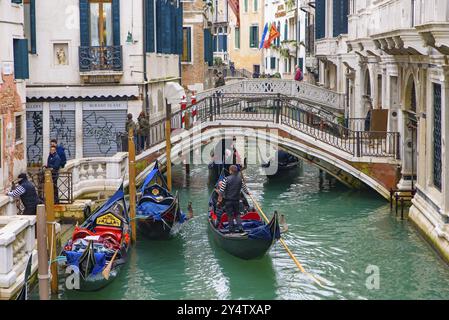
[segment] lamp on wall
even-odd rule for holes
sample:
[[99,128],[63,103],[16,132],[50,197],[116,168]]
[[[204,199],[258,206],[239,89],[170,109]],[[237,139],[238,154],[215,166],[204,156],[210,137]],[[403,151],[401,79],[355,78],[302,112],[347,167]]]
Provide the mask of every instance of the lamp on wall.
[[127,38],[126,42],[130,44],[134,43],[133,36],[131,32],[129,30],[128,32]]

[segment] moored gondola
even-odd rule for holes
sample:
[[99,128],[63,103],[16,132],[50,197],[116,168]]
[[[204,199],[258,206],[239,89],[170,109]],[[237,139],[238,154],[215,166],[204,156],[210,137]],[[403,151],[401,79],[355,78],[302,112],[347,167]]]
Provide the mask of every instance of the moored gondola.
[[223,210],[218,202],[218,195],[215,189],[211,196],[209,204],[209,228],[213,239],[222,249],[235,256],[246,260],[260,258],[266,254],[274,243],[280,238],[280,232],[278,218],[278,213],[274,214],[270,222],[266,224],[254,208],[250,208],[246,199],[242,193],[241,208],[241,217],[244,233],[233,233],[229,232],[228,223],[228,215]]
[[282,150],[278,150],[275,156],[266,163],[262,164],[262,167],[267,177],[274,177],[282,175],[284,173],[288,172],[293,169],[297,168],[300,162],[299,158],[288,153]]
[[138,232],[145,236],[146,238],[158,240],[168,239],[172,237],[179,231],[179,227],[185,220],[185,215],[181,210],[179,204],[179,198],[177,194],[174,196],[169,192],[164,178],[159,169],[157,161],[154,168],[147,176],[140,190],[141,195],[137,205],[136,216]]
[[69,281],[65,281],[67,290],[94,291],[98,290],[104,287],[114,280],[118,275],[121,268],[127,261],[127,254],[130,243],[130,234],[129,219],[127,207],[124,197],[123,185],[122,184],[115,194],[99,208],[79,227],[75,227],[72,237],[65,245],[61,254],[67,258],[63,265],[64,271],[64,276],[70,277]]

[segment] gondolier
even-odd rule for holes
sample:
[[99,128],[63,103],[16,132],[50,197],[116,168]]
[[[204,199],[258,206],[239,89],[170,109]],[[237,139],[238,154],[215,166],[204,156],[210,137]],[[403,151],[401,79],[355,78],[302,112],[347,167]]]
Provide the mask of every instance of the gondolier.
[[34,186],[28,179],[26,173],[21,173],[18,177],[20,180],[18,186],[9,192],[8,191],[8,196],[15,198],[20,198],[25,208],[23,215],[36,215],[36,210],[38,203],[39,205],[39,200],[38,195]]
[[231,218],[229,222],[229,231],[234,233],[237,225],[238,232],[244,232],[243,229],[240,216],[240,196],[242,191],[248,195],[251,195],[246,185],[238,173],[238,169],[236,165],[232,165],[229,170],[231,175],[223,179],[222,184],[220,188],[220,192],[218,202],[222,202],[224,197],[225,203],[225,207],[227,215]]

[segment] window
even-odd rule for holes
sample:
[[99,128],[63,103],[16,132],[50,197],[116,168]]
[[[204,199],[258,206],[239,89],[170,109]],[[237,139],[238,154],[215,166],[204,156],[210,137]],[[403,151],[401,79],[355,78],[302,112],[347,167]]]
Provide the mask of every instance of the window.
[[248,12],[248,0],[244,0],[244,12]]
[[22,3],[22,0],[11,0],[11,3],[20,4]]
[[254,12],[257,12],[258,10],[258,0],[253,0],[253,8]]
[[235,30],[235,48],[240,49],[240,28],[236,27]]
[[270,60],[270,69],[276,69],[276,59],[275,57],[271,57]]
[[284,73],[287,73],[288,71],[288,60],[286,59],[284,59]]
[[183,48],[181,60],[183,62],[189,62],[193,61],[191,59],[192,54],[191,50],[191,27],[183,27]]
[[21,140],[22,140],[23,136],[22,135],[22,115],[17,115],[15,118],[15,141],[17,142]]
[[91,46],[113,46],[113,28],[112,5],[112,0],[90,0],[90,42]]
[[258,27],[257,25],[255,26],[250,26],[250,48],[258,48],[258,40],[259,38]]

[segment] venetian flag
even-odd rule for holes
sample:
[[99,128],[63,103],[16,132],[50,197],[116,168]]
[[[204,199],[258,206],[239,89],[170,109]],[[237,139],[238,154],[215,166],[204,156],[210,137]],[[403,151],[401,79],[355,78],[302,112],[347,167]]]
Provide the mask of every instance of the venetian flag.
[[269,48],[274,39],[275,39],[281,36],[275,25],[275,23],[272,23],[270,29],[268,38],[265,42],[264,44],[264,48]]
[[268,22],[267,24],[266,22],[263,32],[262,37],[260,42],[259,49],[262,49],[264,47],[265,39],[267,35],[269,28]]

